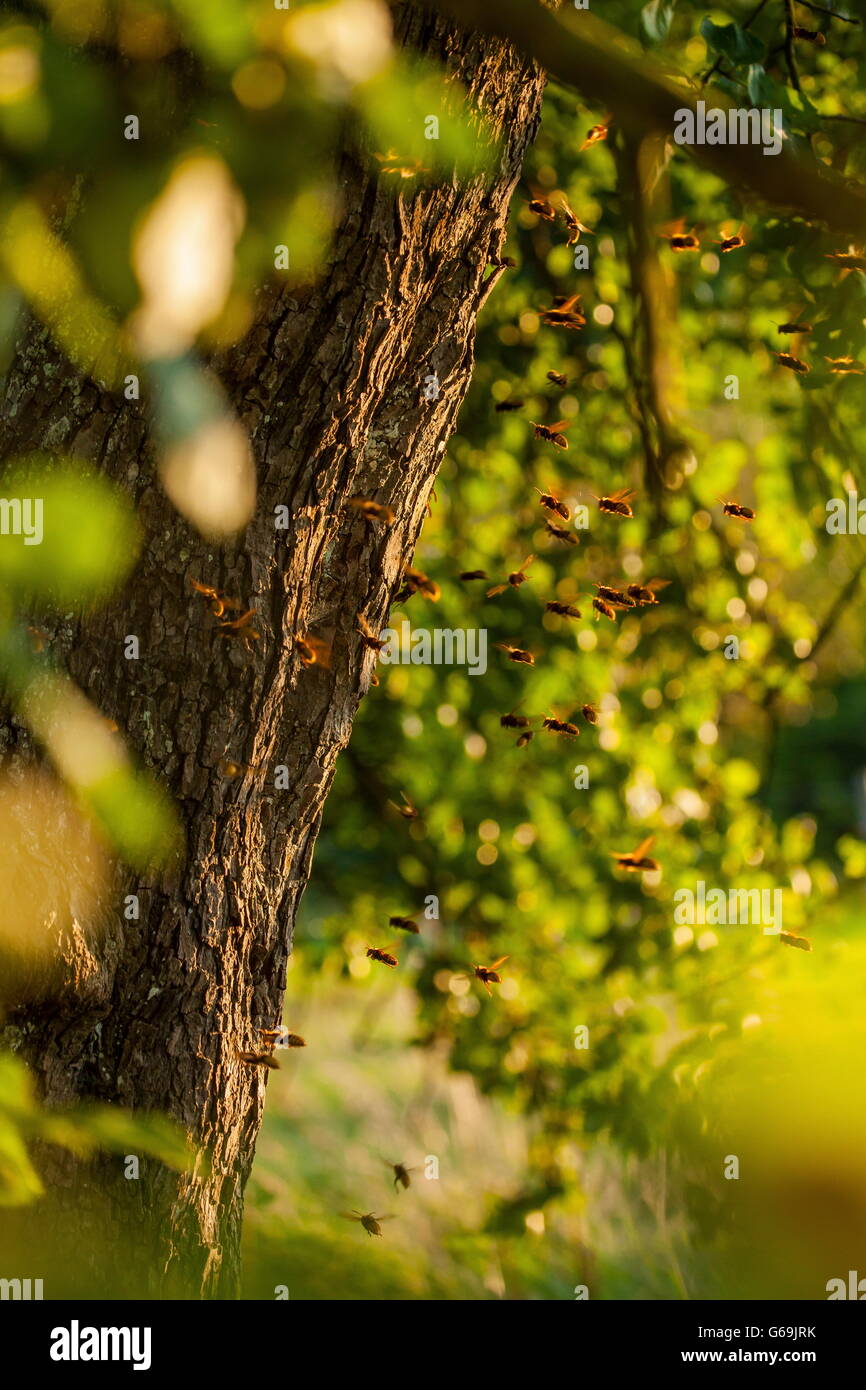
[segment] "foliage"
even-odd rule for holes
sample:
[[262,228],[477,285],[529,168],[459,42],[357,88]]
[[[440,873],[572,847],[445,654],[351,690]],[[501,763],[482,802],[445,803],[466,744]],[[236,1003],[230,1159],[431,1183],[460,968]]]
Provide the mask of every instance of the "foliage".
[[[393,942],[387,915],[417,911],[432,893],[442,911],[397,953],[420,998],[418,1043],[447,1049],[452,1065],[529,1118],[532,1146],[525,1182],[558,1203],[575,1141],[586,1156],[602,1135],[644,1160],[670,1153],[672,1198],[719,1236],[721,1155],[733,1150],[703,1079],[744,1056],[755,1020],[772,1035],[777,1000],[799,994],[801,1039],[824,1036],[823,1066],[832,1073],[847,1054],[849,1013],[825,1029],[822,996],[835,992],[855,953],[864,820],[845,769],[862,768],[861,538],[827,533],[825,502],[858,490],[855,461],[864,431],[860,378],[831,374],[825,357],[864,356],[863,274],[842,274],[825,256],[845,248],[818,228],[751,205],[678,153],[669,165],[669,215],[699,229],[701,252],[677,256],[659,239],[657,256],[678,308],[667,351],[670,413],[687,446],[681,472],[657,499],[647,487],[641,425],[642,372],[628,353],[640,328],[623,213],[626,192],[615,138],[581,153],[587,130],[604,112],[575,119],[573,97],[554,86],[514,210],[508,252],[519,260],[482,315],[476,372],[415,562],[443,587],[437,607],[413,596],[404,612],[414,627],[488,628],[492,664],[483,678],[443,667],[379,666],[381,685],[367,700],[329,805],[299,949],[320,958],[341,945],[354,988],[383,989],[364,947]],[[864,50],[858,29],[832,25],[832,48],[801,55],[802,100],[789,88],[779,52],[765,71],[801,138],[809,136],[809,106],[855,114]],[[812,954],[791,949],[752,926],[675,926],[675,892],[701,881],[720,888],[781,888],[785,930],[811,939]],[[720,54],[732,91],[757,80],[758,48],[743,40],[734,48],[697,6],[678,6],[665,56],[684,71],[704,74]],[[658,576],[670,580],[655,606],[594,623],[546,616],[542,602]],[[535,487],[578,505],[621,486],[637,487],[633,521],[592,514],[578,549],[559,545],[545,532]],[[592,229],[589,271],[576,274],[562,228],[528,212],[527,197],[540,190],[555,202],[558,189]],[[575,719],[582,731],[573,742],[540,732],[522,749],[498,718],[519,704],[519,713]],[[812,139],[817,156],[857,174],[857,126],[833,122]],[[540,324],[538,306],[580,291],[588,325],[576,335]],[[662,877],[619,875],[608,854],[630,849],[652,832]],[[502,578],[535,551],[525,585],[485,602],[485,584],[459,584],[458,572],[478,568]],[[508,954],[494,999],[455,972]],[[779,1117],[785,1143],[814,1178],[805,1137],[793,1105]],[[535,439],[529,422],[571,418],[567,454]],[[491,644],[507,641],[536,652],[534,668],[510,664]],[[779,47],[778,13],[755,24],[762,54]],[[772,354],[786,349],[810,360],[812,374],[797,379]],[[402,823],[387,804],[404,788],[423,820]],[[804,317],[815,329],[794,348],[775,325]],[[719,496],[756,508],[753,525],[722,516]],[[726,255],[710,243],[744,223],[748,245]],[[578,710],[588,700],[601,706],[600,728],[583,726]],[[575,1050],[574,1029],[589,1026],[590,1050]],[[496,414],[495,403],[522,397],[523,410]],[[546,380],[550,369],[569,378],[563,393]],[[739,400],[724,397],[729,376],[739,378]],[[725,658],[730,635],[740,640],[740,659]],[[574,787],[578,766],[588,768],[589,788]],[[769,1089],[774,1069],[754,1063]]]
[[[629,1165],[665,1164],[665,1187],[682,1243],[696,1230],[703,1242],[692,1269],[642,1279],[621,1262],[601,1287],[663,1296],[740,1286],[747,1260],[739,1247],[787,1152],[798,1155],[803,1190],[825,1195],[844,1177],[842,1217],[828,1242],[802,1225],[792,1164],[761,1229],[769,1246],[789,1222],[804,1241],[791,1286],[820,1289],[862,1246],[862,1134],[842,1124],[845,1106],[862,1113],[862,1079],[844,1063],[858,1004],[849,983],[862,958],[863,808],[849,782],[862,772],[861,538],[827,533],[825,502],[858,490],[855,461],[866,438],[859,374],[836,374],[827,358],[866,357],[865,277],[829,259],[847,249],[821,227],[744,199],[677,149],[657,155],[654,189],[635,181],[623,132],[583,150],[588,129],[608,117],[554,84],[512,217],[508,250],[516,259],[482,313],[473,386],[446,457],[416,562],[442,586],[437,607],[416,594],[404,609],[413,626],[488,630],[491,662],[483,677],[444,667],[382,666],[338,773],[297,940],[305,971],[333,974],[377,1011],[393,989],[413,1001],[406,1043],[472,1076],[495,1113],[521,1117],[527,1150],[467,1235],[439,1208],[428,1250],[444,1228],[466,1257],[477,1297],[493,1242],[530,1231],[539,1211],[603,1198],[587,1169],[599,1154],[628,1195]],[[174,444],[194,437],[226,409],[197,356],[235,343],[251,324],[255,288],[274,273],[274,248],[291,247],[288,281],[317,273],[339,203],[332,156],[345,126],[361,121],[359,146],[385,160],[396,143],[407,167],[430,157],[416,118],[456,100],[434,72],[415,70],[378,39],[373,0],[291,8],[245,3],[117,3],[8,7],[0,33],[4,357],[28,303],[74,363],[116,391],[131,371],[151,384],[156,434]],[[862,27],[815,14],[827,45],[798,44],[796,65],[786,62],[784,6],[615,3],[605,14],[697,90],[708,75],[735,100],[782,108],[787,140],[803,159],[854,180],[864,177]],[[191,164],[208,178],[215,205],[243,211],[220,221],[230,267],[221,293],[160,353],[138,335],[143,303],[163,328],[172,282],[153,292],[137,258],[143,226]],[[26,709],[39,679],[27,641],[23,594],[73,609],[121,582],[136,533],[120,502],[81,477],[75,505],[111,511],[128,543],[106,565],[59,534],[38,571],[2,569],[0,652],[7,687]],[[809,954],[755,928],[676,925],[674,893],[701,880],[717,888],[782,890],[785,930],[811,939]],[[124,830],[110,789],[86,785],[92,810],[133,863],[171,842],[171,823],[154,799]],[[593,622],[585,596],[592,583],[642,582],[669,579],[656,605]],[[541,731],[522,749],[498,721],[509,710],[568,718],[590,701],[602,716],[571,742]],[[588,269],[578,269],[562,228],[528,212],[528,196],[564,194],[592,231]],[[399,972],[381,971],[364,949],[393,942],[387,916],[417,910],[433,894],[441,913],[401,947]],[[578,547],[558,546],[544,530],[535,487],[591,509]],[[486,146],[469,123],[446,122],[431,177],[475,168]],[[534,551],[527,584],[490,601],[456,574],[478,567],[501,579]],[[384,1282],[424,1297],[457,1281],[456,1261],[424,1288],[406,1248]],[[543,325],[538,307],[580,292],[587,326],[573,334]],[[756,1159],[732,1215],[719,1174],[737,1144]],[[625,876],[610,860],[652,833],[661,873]],[[653,220],[651,261],[660,302],[647,292],[633,225],[638,203]],[[678,256],[655,232],[666,216],[698,231],[701,252]],[[591,495],[636,487],[633,520],[598,514]],[[34,1191],[13,1129],[5,1164],[12,1196]],[[567,454],[536,438],[529,422],[570,418]],[[462,972],[507,955],[493,998]],[[809,1103],[800,1117],[785,1051],[796,1040]],[[533,668],[508,664],[496,641],[532,648]],[[333,1251],[317,1217],[301,1260]],[[553,598],[583,607],[579,624],[543,612]],[[389,806],[404,788],[423,816],[403,822]],[[774,356],[781,348],[809,361],[811,372],[795,377]],[[755,508],[754,524],[724,516],[719,497]],[[744,223],[747,245],[726,255],[714,244]],[[567,1297],[566,1259],[551,1281],[525,1285]],[[795,317],[813,326],[793,343],[777,327]],[[832,1139],[810,1149],[806,1138],[823,1119]],[[122,138],[128,112],[140,114],[140,140]],[[655,308],[664,330],[654,347],[646,325]],[[275,1133],[286,1150],[297,1141],[278,1115]],[[779,1093],[769,1137],[761,1104]],[[517,394],[525,408],[497,414],[494,406]],[[764,1294],[781,1272],[763,1264]],[[394,174],[395,197],[417,185]]]
[[32,1202],[43,1194],[44,1188],[28,1152],[28,1144],[36,1140],[83,1155],[102,1149],[122,1154],[131,1152],[150,1155],[181,1172],[192,1167],[193,1155],[176,1127],[158,1116],[131,1116],[113,1107],[93,1106],[65,1111],[44,1111],[38,1103],[27,1067],[11,1053],[0,1056],[0,1206],[18,1206]]

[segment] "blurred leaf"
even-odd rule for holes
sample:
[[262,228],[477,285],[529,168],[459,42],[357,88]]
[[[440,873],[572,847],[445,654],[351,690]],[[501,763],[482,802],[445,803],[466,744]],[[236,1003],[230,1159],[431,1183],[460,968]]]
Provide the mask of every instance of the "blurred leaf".
[[141,870],[164,866],[183,849],[180,822],[170,799],[150,773],[138,771],[130,764],[124,743],[69,678],[53,669],[45,660],[36,655],[25,631],[7,619],[0,622],[0,679],[19,717],[44,748],[59,773],[125,860]]
[[453,170],[465,176],[491,164],[496,158],[496,145],[482,119],[480,131],[474,128],[456,85],[426,64],[399,59],[387,70],[358,89],[357,98],[359,107],[368,127],[375,151],[384,156],[394,152],[409,165],[416,160],[420,169],[443,174]]
[[99,382],[115,387],[122,378],[127,355],[116,325],[104,306],[89,292],[77,263],[69,249],[54,233],[35,200],[24,199],[12,204],[0,204],[0,258],[9,276],[50,328],[57,342],[78,367]]
[[0,1207],[25,1205],[42,1195],[44,1188],[28,1155],[26,1145],[20,1132],[4,1113],[0,1102]]
[[92,473],[74,459],[44,455],[35,455],[15,461],[3,483],[3,499],[0,503],[0,581],[23,599],[67,607],[84,607],[105,600],[133,569],[140,544],[140,530],[133,506],[122,492],[98,474]]
[[206,60],[225,68],[234,68],[254,47],[252,19],[246,0],[209,0],[205,8],[195,0],[169,0],[169,6],[178,16],[193,46],[198,49]]
[[650,0],[641,11],[640,22],[642,34],[649,43],[663,43],[668,36],[675,12],[676,0]]
[[123,859],[140,871],[168,864],[183,846],[177,815],[170,798],[150,774],[126,766],[116,768],[80,789],[80,794],[87,807],[95,816]]
[[[177,1171],[190,1171],[195,1164],[195,1155],[181,1130],[172,1122],[156,1114],[137,1115],[109,1106],[92,1106],[63,1111],[44,1111],[37,1100],[31,1075],[22,1061],[8,1053],[0,1053],[0,1206],[23,1206],[43,1195],[43,1185],[28,1155],[26,1141],[37,1138],[79,1154],[101,1149],[119,1153],[137,1152],[149,1155]],[[203,1173],[207,1169],[199,1164],[197,1171]]]

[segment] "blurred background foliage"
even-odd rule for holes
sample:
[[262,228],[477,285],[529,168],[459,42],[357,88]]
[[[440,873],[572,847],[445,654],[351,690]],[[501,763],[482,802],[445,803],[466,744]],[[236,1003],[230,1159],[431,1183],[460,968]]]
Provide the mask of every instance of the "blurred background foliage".
[[[750,203],[680,152],[659,160],[654,190],[636,184],[622,132],[584,149],[588,130],[609,117],[553,84],[512,212],[506,251],[515,260],[482,313],[473,381],[414,562],[442,587],[437,605],[417,594],[391,615],[420,627],[487,629],[489,670],[382,665],[339,766],[296,936],[285,1021],[309,1043],[273,1074],[247,1222],[247,1296],[314,1298],[469,1298],[630,1297],[823,1297],[826,1281],[858,1266],[866,1236],[862,880],[866,873],[866,760],[860,536],[827,534],[826,501],[859,492],[858,452],[866,443],[860,372],[835,373],[826,359],[866,356],[864,277],[827,258],[850,249],[818,227]],[[453,93],[391,52],[382,6],[366,0],[321,5],[89,3],[14,6],[0,29],[4,353],[28,301],[74,360],[115,386],[141,356],[154,377],[156,426],[167,439],[189,439],[223,409],[203,387],[197,355],[230,345],[250,326],[256,285],[274,275],[274,247],[291,247],[288,277],[316,274],[339,203],[331,156],[349,117],[363,122],[359,143],[416,175],[389,174],[397,192],[480,157],[470,122],[454,120]],[[797,42],[795,73],[786,65],[784,4],[612,3],[603,15],[696,86],[708,75],[741,104],[780,105],[793,147],[853,180],[864,176],[864,28],[795,4],[796,21],[827,39]],[[143,346],[136,319],[150,291],[135,269],[136,236],[179,166],[206,153],[241,199],[221,304],[192,309],[167,355]],[[702,880],[710,887],[782,890],[785,931],[809,940],[811,951],[793,949],[756,927],[675,925],[673,894]],[[543,601],[664,577],[658,605],[594,621],[585,599],[576,624],[545,613]],[[635,202],[698,235],[700,251],[675,255],[654,221],[650,290],[633,243]],[[536,487],[591,509],[578,546],[559,544],[544,529]],[[567,200],[587,226],[588,266],[577,266],[563,226],[528,211],[534,196]],[[540,732],[522,749],[498,719],[519,704],[521,713],[577,719],[579,739]],[[538,308],[579,292],[587,323],[577,334],[544,325]],[[610,859],[652,834],[660,872],[625,876]],[[54,244],[67,297],[45,302],[33,266]],[[432,895],[440,911],[396,947],[388,915],[416,913]],[[397,1216],[380,1242],[338,1216],[346,1208]],[[592,495],[635,487],[632,520],[600,515]],[[569,420],[567,453],[535,438],[530,421]],[[527,583],[489,601],[483,593],[533,552]],[[507,955],[493,998],[463,972]],[[411,1188],[396,1194],[386,1160],[414,1165]],[[535,666],[509,664],[496,641],[532,649]],[[753,524],[724,516],[720,498],[755,509]],[[366,959],[368,944],[397,952],[396,971]],[[440,143],[423,140],[423,117],[442,111]],[[403,790],[422,814],[410,823],[392,808]],[[652,315],[664,330],[649,359],[641,353]],[[745,224],[746,245],[724,255],[717,244]],[[140,141],[122,139],[127,113],[140,114]],[[776,360],[783,350],[812,368],[797,376]],[[792,339],[777,327],[795,318],[813,329]],[[579,719],[587,701],[601,710],[597,728]],[[489,581],[460,583],[458,572],[480,568]],[[740,1179],[724,1178],[728,1155],[740,1157]]]

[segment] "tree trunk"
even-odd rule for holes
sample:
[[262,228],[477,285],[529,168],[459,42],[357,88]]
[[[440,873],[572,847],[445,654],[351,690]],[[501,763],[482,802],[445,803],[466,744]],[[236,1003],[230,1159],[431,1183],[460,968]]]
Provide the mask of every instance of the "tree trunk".
[[[35,1070],[49,1106],[92,1099],[172,1116],[210,1156],[211,1171],[181,1177],[156,1162],[142,1161],[140,1181],[125,1181],[120,1157],[86,1164],[54,1151],[41,1156],[52,1247],[76,1250],[68,1286],[45,1294],[232,1297],[237,1294],[243,1196],[262,1116],[267,1070],[238,1060],[237,1050],[255,1045],[255,1030],[280,1021],[294,918],[308,876],[325,798],[375,661],[356,633],[356,613],[365,612],[374,629],[383,624],[424,520],[427,500],[471,375],[476,314],[501,272],[488,267],[500,250],[509,201],[538,118],[543,81],[540,71],[502,41],[456,31],[449,23],[406,4],[395,20],[399,41],[444,63],[459,76],[503,143],[496,169],[482,177],[399,193],[378,184],[348,150],[340,161],[343,206],[328,273],[308,290],[264,288],[254,327],[240,346],[214,365],[251,437],[260,480],[256,515],[239,541],[219,551],[191,531],[159,490],[144,413],[71,373],[40,326],[32,325],[7,378],[0,434],[2,458],[48,448],[91,460],[133,495],[147,536],[143,557],[128,588],[98,619],[56,625],[53,649],[89,697],[116,720],[140,758],[159,773],[182,809],[187,855],[175,882],[123,881],[116,912],[99,944],[69,952],[64,989],[11,1011],[7,1031]],[[240,598],[258,612],[261,637],[251,655],[221,638],[190,578]],[[293,635],[310,631],[333,645],[331,670],[302,664]],[[388,503],[397,514],[392,527],[367,522],[345,505],[356,494]],[[121,894],[140,896],[141,920],[123,922]],[[441,386],[438,400],[424,399],[423,378],[434,371]],[[221,775],[223,757],[253,768],[234,779]],[[31,757],[18,731],[9,730],[10,756]],[[141,660],[125,660],[123,638],[139,636]],[[274,530],[274,508],[289,507],[290,530]],[[278,790],[274,769],[288,769]]]

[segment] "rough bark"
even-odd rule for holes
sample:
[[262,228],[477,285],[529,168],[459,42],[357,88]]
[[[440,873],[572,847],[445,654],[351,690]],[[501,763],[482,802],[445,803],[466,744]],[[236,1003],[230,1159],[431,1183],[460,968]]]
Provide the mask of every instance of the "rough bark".
[[[438,8],[489,34],[510,40],[542,64],[547,74],[613,114],[617,124],[637,140],[651,133],[673,136],[678,111],[694,109],[698,98],[723,111],[737,105],[720,88],[704,87],[692,97],[685,83],[596,14],[576,10],[564,0],[543,0],[543,8],[514,0],[434,0]],[[866,191],[860,183],[843,178],[814,159],[804,159],[786,145],[777,156],[767,157],[759,144],[694,145],[682,147],[695,159],[752,200],[789,211],[861,242],[866,230]]]
[[[488,263],[501,247],[508,204],[537,121],[543,80],[540,71],[500,40],[460,33],[440,18],[404,5],[396,18],[400,41],[448,64],[501,139],[501,158],[492,174],[399,193],[379,185],[348,149],[341,161],[342,214],[327,275],[306,291],[264,288],[255,325],[241,346],[214,364],[252,439],[260,479],[256,516],[239,541],[220,550],[202,541],[173,510],[157,483],[145,412],[71,373],[41,327],[32,326],[7,378],[0,430],[0,457],[51,447],[94,462],[134,497],[148,539],[133,582],[98,620],[56,624],[53,647],[83,689],[121,728],[140,757],[162,777],[182,810],[189,851],[175,883],[127,882],[118,889],[141,896],[141,921],[122,924],[120,909],[100,944],[68,961],[66,989],[13,1011],[6,1031],[34,1068],[49,1106],[90,1098],[173,1116],[212,1158],[211,1175],[179,1177],[157,1163],[143,1163],[140,1182],[124,1182],[118,1159],[85,1166],[56,1153],[42,1156],[51,1192],[52,1242],[65,1236],[78,1250],[69,1291],[232,1297],[237,1293],[242,1202],[263,1110],[267,1072],[237,1060],[236,1049],[253,1043],[254,1029],[280,1020],[294,921],[336,761],[370,681],[373,660],[354,631],[357,611],[382,625],[419,535],[435,476],[470,377],[476,314],[499,275]],[[258,611],[261,635],[251,659],[219,636],[190,576],[246,601]],[[292,635],[311,630],[334,645],[331,671],[301,665]],[[344,505],[355,494],[390,503],[398,518],[390,529],[368,524]],[[234,780],[219,774],[222,756],[257,769]],[[132,632],[141,640],[141,660],[125,661],[122,638]],[[436,401],[423,399],[422,379],[435,370],[442,388]],[[291,530],[274,531],[274,506],[290,506]],[[18,730],[8,731],[8,756],[28,756]],[[288,789],[275,790],[274,768],[288,768]]]

